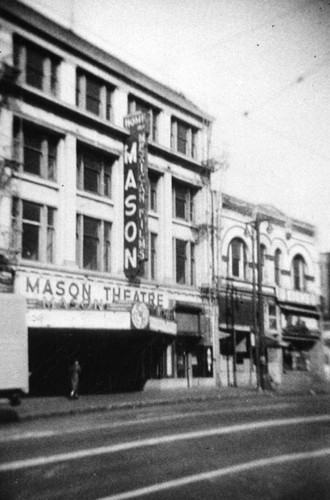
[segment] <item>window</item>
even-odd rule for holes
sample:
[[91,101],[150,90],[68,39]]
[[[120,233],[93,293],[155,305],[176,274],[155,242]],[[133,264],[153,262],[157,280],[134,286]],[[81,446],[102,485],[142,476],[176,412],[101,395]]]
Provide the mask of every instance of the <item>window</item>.
[[14,66],[19,69],[21,82],[53,95],[56,96],[58,89],[58,71],[60,60],[59,58],[36,45],[18,38],[14,38]]
[[154,212],[158,212],[158,186],[159,176],[150,171],[148,172],[149,188],[149,209]]
[[156,277],[157,253],[156,245],[157,241],[157,235],[154,233],[150,233],[150,241],[149,239],[150,245],[150,273],[150,278],[155,281]]
[[93,150],[78,144],[77,149],[77,188],[82,190],[91,192],[103,196],[111,197],[111,171],[114,161],[113,157],[98,152],[94,152]]
[[296,290],[300,290],[301,291],[305,290],[305,263],[304,258],[300,255],[296,255],[293,260],[292,263],[293,288]]
[[246,248],[245,244],[242,240],[238,238],[234,238],[231,242],[229,246],[229,275],[241,279],[246,279],[246,269],[247,265],[246,252]]
[[195,128],[179,120],[172,118],[171,125],[171,149],[176,151],[180,153],[191,157],[197,160],[197,144],[198,130]]
[[128,101],[128,113],[134,113],[140,111],[149,115],[150,123],[150,136],[151,140],[157,142],[158,140],[158,123],[160,112],[158,109],[140,99],[137,98],[129,94]]
[[149,233],[148,254],[148,260],[140,263],[140,275],[147,279],[154,280],[158,279],[157,278],[157,234],[151,232]]
[[54,208],[28,201],[22,200],[17,198],[13,198],[12,209],[12,221],[13,229],[20,234],[20,242],[22,259],[51,263],[54,263],[55,229],[55,210]]
[[87,216],[77,215],[76,234],[76,258],[79,266],[85,269],[96,270],[106,272],[110,272],[111,268],[111,223],[103,221]]
[[26,173],[32,174],[52,181],[56,181],[57,159],[57,152],[59,140],[58,136],[42,128],[16,118],[14,121],[14,157],[22,166],[22,170]]
[[274,304],[269,304],[268,307],[269,326],[269,328],[272,330],[276,330],[277,328],[277,314],[276,305]]
[[195,266],[195,246],[193,242],[191,242],[179,239],[174,239],[175,261],[175,274],[176,282],[182,284],[195,285],[195,275],[196,271]]
[[274,266],[275,268],[275,281],[276,285],[280,286],[281,284],[281,267],[282,255],[281,250],[277,249],[275,252]]
[[78,70],[76,78],[76,105],[81,108],[99,117],[108,121],[113,121],[112,110],[112,101],[113,87],[109,84],[87,73]]
[[173,209],[174,217],[185,220],[191,222],[194,220],[194,206],[195,190],[183,184],[179,183],[173,183],[173,199],[174,205]]

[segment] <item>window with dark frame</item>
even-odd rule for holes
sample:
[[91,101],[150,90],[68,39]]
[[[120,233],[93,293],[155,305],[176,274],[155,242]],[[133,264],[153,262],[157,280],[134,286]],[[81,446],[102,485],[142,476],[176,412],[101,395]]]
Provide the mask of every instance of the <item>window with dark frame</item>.
[[197,144],[198,130],[190,125],[176,118],[172,118],[171,125],[171,149],[180,153],[184,155],[189,156],[195,159],[197,158]]
[[60,58],[37,45],[20,37],[14,36],[14,65],[20,72],[19,78],[21,82],[36,88],[44,92],[57,96],[58,80],[58,70],[60,62]]
[[98,151],[94,151],[85,146],[78,144],[77,147],[77,188],[82,190],[91,192],[102,196],[111,197],[111,181],[112,167],[115,160],[112,156],[102,153]]
[[55,235],[55,209],[51,207],[33,202],[19,199],[14,197],[12,203],[12,226],[15,232],[19,234],[22,259],[51,263],[54,263]]
[[175,275],[176,283],[183,284],[191,285],[195,285],[196,276],[195,255],[195,244],[189,241],[178,239],[174,239],[175,263]]
[[96,115],[100,115],[101,93],[101,85],[98,81],[93,79],[92,77],[88,76],[86,79],[86,110]]
[[107,121],[113,121],[112,110],[112,99],[114,88],[111,84],[88,73],[78,68],[76,75],[76,105],[80,108],[85,110]]
[[182,219],[189,222],[193,222],[194,218],[194,207],[195,191],[190,187],[180,183],[173,183],[174,208],[174,218]]
[[103,250],[104,259],[103,266],[103,271],[106,272],[110,272],[111,270],[111,223],[107,222],[104,222],[104,229]]
[[190,283],[191,285],[195,285],[196,283],[196,272],[195,253],[195,244],[192,242],[190,242]]
[[92,270],[106,272],[111,272],[111,223],[90,217],[78,214],[76,222],[76,260],[79,267]]
[[182,123],[178,122],[177,127],[177,151],[183,154],[187,154],[188,131],[188,127]]
[[306,287],[305,278],[305,262],[304,258],[300,255],[296,255],[293,260],[292,262],[293,280],[293,288],[296,290],[300,291],[304,291]]
[[56,181],[57,169],[57,151],[59,142],[59,138],[50,131],[15,117],[14,122],[14,158],[21,164],[21,168],[23,172],[35,175],[52,181]]
[[158,208],[158,202],[157,198],[158,192],[158,184],[159,176],[149,171],[148,175],[149,187],[149,209],[153,211],[153,212],[157,212]]
[[55,209],[50,207],[47,207],[47,231],[46,254],[46,261],[49,262],[54,262],[54,258],[55,238],[55,224],[54,220],[55,216]]
[[241,279],[246,279],[246,249],[244,241],[239,238],[234,238],[231,242],[229,246],[229,275]]
[[277,249],[275,252],[274,260],[275,274],[275,282],[278,287],[281,283],[281,262],[282,254],[280,249]]
[[186,250],[187,242],[183,240],[177,239],[175,240],[176,244],[176,249],[175,247],[176,253],[176,282],[181,284],[185,284],[186,282]]
[[157,249],[156,245],[157,239],[157,234],[151,232],[150,235],[150,277],[151,281],[156,279],[156,275],[157,255]]
[[144,261],[140,263],[140,269],[139,273],[141,277],[151,280],[157,280],[157,233],[149,232],[148,245],[148,260]]
[[100,224],[98,220],[90,217],[84,216],[83,221],[83,268],[85,269],[98,270],[99,250],[99,224]]

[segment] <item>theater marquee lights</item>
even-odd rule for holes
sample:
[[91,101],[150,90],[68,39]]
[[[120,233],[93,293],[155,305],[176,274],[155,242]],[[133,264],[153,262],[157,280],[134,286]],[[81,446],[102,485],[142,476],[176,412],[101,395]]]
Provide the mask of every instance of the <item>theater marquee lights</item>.
[[148,125],[149,121],[146,113],[139,112],[131,114],[124,118],[124,127],[130,130],[130,134],[124,147],[124,271],[126,276],[131,279],[138,275],[141,262],[147,260],[148,252],[148,237],[147,216],[148,204],[147,147]]

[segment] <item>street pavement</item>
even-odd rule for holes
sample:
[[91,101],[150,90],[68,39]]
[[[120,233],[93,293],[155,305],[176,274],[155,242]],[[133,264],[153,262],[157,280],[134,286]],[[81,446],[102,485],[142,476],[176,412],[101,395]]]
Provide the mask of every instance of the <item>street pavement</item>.
[[[123,407],[114,411],[103,411],[49,418],[27,420],[0,428],[0,500],[119,500],[135,498],[178,500],[199,500],[200,498],[234,500],[242,498],[246,500],[264,499],[271,500],[328,500],[330,488],[330,397],[326,395],[289,395],[254,394],[248,391],[238,397],[230,396],[186,401],[180,403],[176,400],[163,405],[131,407],[129,412]],[[232,395],[241,392],[230,388]]]
[[20,406],[10,407],[7,400],[0,400],[0,424],[17,421],[65,415],[81,414],[91,412],[106,411],[172,404],[193,401],[222,400],[238,398],[242,401],[253,398],[280,398],[287,395],[322,394],[330,394],[330,383],[317,382],[313,386],[301,387],[282,387],[272,391],[260,391],[253,387],[196,387],[184,389],[172,389],[164,390],[148,389],[140,392],[96,395],[83,395],[76,400],[72,400],[65,397],[24,397]]

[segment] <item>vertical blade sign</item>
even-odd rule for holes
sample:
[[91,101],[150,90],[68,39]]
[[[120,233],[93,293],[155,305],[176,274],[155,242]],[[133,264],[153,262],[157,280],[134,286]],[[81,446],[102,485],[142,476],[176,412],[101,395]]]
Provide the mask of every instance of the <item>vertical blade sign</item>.
[[138,112],[124,117],[124,127],[130,130],[130,134],[124,146],[124,271],[126,276],[131,280],[138,275],[141,262],[147,260],[148,252],[148,183],[147,146],[148,124],[148,117],[146,113]]

